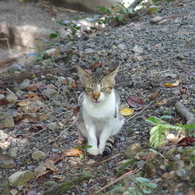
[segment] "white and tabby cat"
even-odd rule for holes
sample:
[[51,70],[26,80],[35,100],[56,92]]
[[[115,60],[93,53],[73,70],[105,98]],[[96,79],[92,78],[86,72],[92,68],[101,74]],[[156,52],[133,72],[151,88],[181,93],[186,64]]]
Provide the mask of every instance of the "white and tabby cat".
[[113,135],[117,134],[121,128],[124,122],[124,118],[119,113],[120,100],[119,96],[114,88],[115,82],[115,76],[119,67],[119,65],[111,68],[107,70],[105,74],[96,72],[91,74],[84,70],[78,66],[77,67],[78,74],[82,85],[83,91],[79,97],[80,110],[78,115],[77,124],[78,127],[82,133],[88,140],[88,145],[93,146],[87,150],[90,154],[95,155],[102,154],[107,155],[111,153],[111,149],[113,145],[114,140],[113,139]]

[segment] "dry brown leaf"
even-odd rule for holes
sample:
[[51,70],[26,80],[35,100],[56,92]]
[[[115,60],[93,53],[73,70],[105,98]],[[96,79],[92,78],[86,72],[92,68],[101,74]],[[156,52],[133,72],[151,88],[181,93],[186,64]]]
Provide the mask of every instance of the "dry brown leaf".
[[20,101],[22,102],[18,102],[17,105],[18,106],[24,107],[29,105],[31,102],[29,101]]
[[42,84],[42,82],[38,82],[27,86],[26,89],[29,91],[36,91]]
[[130,106],[135,107],[139,107],[144,106],[145,103],[144,102],[142,99],[142,98],[135,96],[129,96],[129,99],[128,97],[127,102]]
[[184,138],[180,140],[177,144],[177,146],[193,146],[195,142],[195,138],[189,137],[184,137]]
[[37,101],[41,100],[41,96],[40,98],[37,94],[33,93],[29,93],[27,97],[30,99],[34,99],[33,100]]
[[152,100],[155,100],[156,99],[158,95],[161,90],[159,90],[161,89],[157,90],[152,94],[151,93],[148,97]]
[[90,66],[91,69],[93,69],[103,66],[104,63],[98,62],[97,62]]
[[59,154],[60,157],[55,159],[54,161],[54,165],[55,164],[61,160],[65,157],[80,156],[82,154],[84,154],[84,151],[80,149],[75,148],[71,148],[71,149],[66,150],[61,154]]
[[174,87],[177,87],[180,83],[182,80],[183,79],[180,79],[178,80],[174,83],[173,84],[167,83],[163,85],[170,88]]
[[159,102],[156,104],[154,105],[160,106],[158,105],[163,105],[167,103],[167,100],[161,100],[163,101]]
[[54,165],[54,161],[52,160],[47,159],[45,162],[45,167],[48,169],[52,170],[53,172],[57,172],[58,170]]
[[49,170],[42,170],[44,171],[39,172],[36,177],[35,179],[39,179],[38,178],[43,176],[49,173],[53,173],[53,171]]
[[168,179],[170,176],[170,174],[166,172],[167,173],[164,173],[161,177],[164,179]]

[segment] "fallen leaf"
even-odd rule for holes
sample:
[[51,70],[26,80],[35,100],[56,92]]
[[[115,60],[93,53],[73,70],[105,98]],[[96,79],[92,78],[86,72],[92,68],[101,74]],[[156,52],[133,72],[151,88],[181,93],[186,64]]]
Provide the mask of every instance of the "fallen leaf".
[[180,83],[182,80],[183,79],[180,79],[178,80],[174,83],[173,84],[167,83],[163,85],[170,88],[173,87],[177,87]]
[[163,105],[167,103],[167,100],[161,100],[163,101],[159,102],[156,104],[154,105],[160,106],[158,105]]
[[195,142],[195,138],[189,137],[184,137],[184,138],[180,140],[177,144],[177,146],[193,146]]
[[60,49],[56,49],[55,51],[55,55],[56,57],[60,57],[60,53],[59,55]]
[[82,154],[84,154],[84,151],[80,149],[74,148],[69,149],[62,152],[64,153],[59,154],[60,157],[54,160],[54,164],[55,164],[61,160],[65,157],[80,156]]
[[27,106],[32,102],[28,101],[23,101],[19,102],[15,105],[23,107]]
[[129,108],[123,108],[125,109],[121,109],[120,112],[121,115],[126,116],[132,115],[134,112],[135,111]]
[[42,176],[43,176],[49,173],[53,173],[53,171],[51,170],[44,170],[40,172],[39,172],[36,177],[35,179],[37,179]]
[[45,162],[45,167],[48,169],[52,170],[53,172],[57,172],[58,170],[54,165],[54,161],[52,160],[47,159]]
[[104,63],[98,62],[97,62],[90,66],[91,69],[93,69],[103,66]]
[[164,173],[161,177],[164,179],[168,179],[170,176],[170,174],[166,172],[167,173]]
[[41,96],[40,98],[37,94],[33,93],[29,93],[27,97],[30,99],[34,99],[33,100],[37,101],[41,100]]
[[144,105],[145,104],[143,100],[142,99],[142,98],[135,96],[131,96],[127,99],[127,103],[132,107],[140,107]]
[[42,82],[38,82],[27,86],[26,89],[29,91],[36,91],[42,84]]
[[152,94],[151,93],[148,97],[152,100],[155,100],[156,99],[158,95],[161,90],[159,90],[161,89],[157,90]]
[[21,122],[19,121],[25,120],[27,122],[38,122],[38,119],[37,119],[30,114],[20,114],[22,115],[18,115],[15,119],[14,121],[17,122]]

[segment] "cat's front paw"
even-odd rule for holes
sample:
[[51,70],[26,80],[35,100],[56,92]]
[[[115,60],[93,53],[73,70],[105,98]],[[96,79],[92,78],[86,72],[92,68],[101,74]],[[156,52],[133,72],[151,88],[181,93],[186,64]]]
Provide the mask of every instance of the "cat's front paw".
[[88,147],[87,152],[93,155],[98,155],[99,153],[99,151],[97,147],[91,147],[93,148],[89,148]]
[[99,148],[99,154],[101,154],[102,155],[104,151],[105,148]]

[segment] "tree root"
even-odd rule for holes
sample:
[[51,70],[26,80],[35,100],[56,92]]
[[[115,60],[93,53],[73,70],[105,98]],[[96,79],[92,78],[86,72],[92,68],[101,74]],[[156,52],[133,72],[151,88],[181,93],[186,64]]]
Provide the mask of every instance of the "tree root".
[[187,122],[185,123],[188,124],[195,123],[195,119],[193,113],[189,112],[188,110],[181,102],[177,101],[175,105],[176,110],[180,116],[181,115],[183,117],[185,117]]

